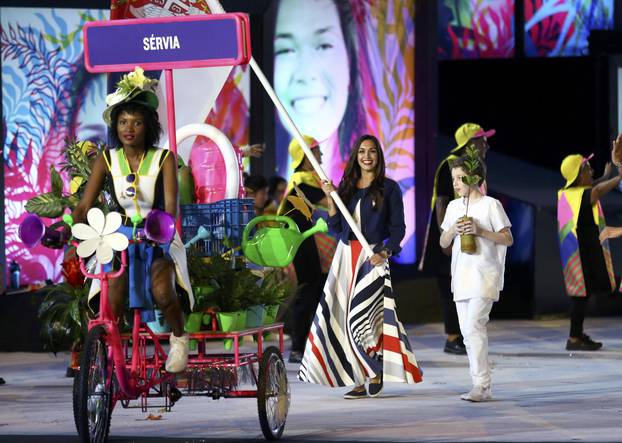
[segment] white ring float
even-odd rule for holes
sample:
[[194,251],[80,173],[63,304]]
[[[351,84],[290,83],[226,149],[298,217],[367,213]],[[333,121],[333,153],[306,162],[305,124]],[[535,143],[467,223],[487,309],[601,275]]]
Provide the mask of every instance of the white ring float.
[[[225,199],[238,198],[239,186],[239,166],[236,151],[227,136],[214,126],[204,123],[194,123],[183,126],[176,131],[177,146],[179,147],[182,141],[190,137],[203,136],[208,138],[214,142],[218,147],[224,159],[227,181],[226,179]],[[187,166],[190,154],[192,146],[179,149],[178,154],[184,161]]]

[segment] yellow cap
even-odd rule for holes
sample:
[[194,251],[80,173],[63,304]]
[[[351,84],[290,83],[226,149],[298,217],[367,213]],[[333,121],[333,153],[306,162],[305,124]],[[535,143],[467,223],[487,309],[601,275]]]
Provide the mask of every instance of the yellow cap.
[[560,167],[561,173],[563,177],[566,181],[564,188],[568,188],[577,178],[579,174],[582,164],[587,161],[593,157],[593,154],[586,158],[579,154],[572,154],[564,158]]
[[457,145],[451,152],[455,152],[465,146],[471,139],[485,136],[486,137],[491,137],[497,132],[493,129],[486,131],[479,125],[474,123],[465,123],[458,128],[455,133],[455,138]]
[[[288,148],[290,156],[292,157],[291,168],[295,170],[302,162],[304,160],[305,156],[304,152],[300,146],[300,145],[295,137],[290,143]],[[311,148],[318,146],[318,142],[313,138],[303,134],[303,138],[306,144]]]

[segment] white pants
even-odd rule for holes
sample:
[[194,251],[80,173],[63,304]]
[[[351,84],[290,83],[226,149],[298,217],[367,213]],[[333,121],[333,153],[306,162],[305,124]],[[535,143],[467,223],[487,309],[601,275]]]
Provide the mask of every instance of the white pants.
[[491,309],[494,302],[492,299],[476,298],[467,299],[455,302],[461,331],[467,352],[472,380],[474,386],[490,387],[491,383],[490,369],[488,359],[488,348],[487,325]]

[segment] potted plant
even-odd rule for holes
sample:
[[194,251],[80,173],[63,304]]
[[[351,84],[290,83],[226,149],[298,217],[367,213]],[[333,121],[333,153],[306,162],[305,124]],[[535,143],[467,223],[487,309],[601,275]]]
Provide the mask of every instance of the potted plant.
[[[89,141],[79,141],[75,139],[65,139],[65,160],[60,163],[60,172],[52,165],[50,169],[51,175],[51,191],[32,198],[27,202],[25,208],[27,212],[36,214],[41,217],[54,218],[61,217],[67,208],[73,210],[78,203],[87,182],[92,173],[91,168],[92,160],[105,149],[105,145],[98,146]],[[110,193],[109,183],[106,183],[103,191],[95,205],[106,212],[108,205],[104,204]],[[63,180],[60,173],[66,173],[70,179],[69,194],[63,191]],[[59,222],[51,226],[55,229],[63,222]]]
[[71,360],[67,370],[67,375],[72,376],[78,367],[79,355],[87,330],[89,318],[87,304],[89,285],[85,284],[85,279],[79,268],[78,258],[74,255],[73,258],[67,259],[62,263],[64,282],[43,288],[45,295],[38,311],[38,316],[41,323],[41,336],[45,347],[55,354],[60,350],[71,349]]
[[[255,279],[249,279],[250,270],[236,267],[236,263],[240,263],[239,259],[234,261],[229,251],[223,254],[210,257],[202,257],[191,248],[188,252],[188,263],[190,278],[194,289],[200,287],[204,288],[209,287],[206,291],[200,289],[195,311],[207,307],[216,312],[218,326],[220,330],[227,332],[239,329],[244,327],[245,316],[241,312],[244,295],[252,286]],[[229,349],[232,341],[228,338],[225,342],[225,348]],[[208,294],[207,298],[202,299],[202,294]]]
[[[41,335],[47,347],[54,353],[69,346],[72,352],[71,362],[68,368],[67,375],[78,367],[77,359],[88,325],[88,311],[87,302],[89,286],[79,268],[79,263],[72,247],[68,247],[65,256],[66,258],[62,265],[63,269],[64,282],[49,286],[43,289],[45,296],[38,312],[42,325]],[[91,174],[91,162],[106,147],[87,141],[79,141],[75,139],[66,139],[64,152],[65,158],[60,164],[60,171],[51,165],[51,191],[37,196],[27,201],[25,208],[27,212],[35,214],[41,217],[54,219],[63,215],[67,209],[74,209],[79,202],[87,181]],[[95,205],[105,208],[104,203],[109,190],[108,184]],[[64,192],[62,173],[66,173],[70,180],[69,193]],[[54,229],[62,225],[62,220],[49,226]],[[47,246],[61,248],[65,244]]]
[[[478,149],[473,145],[468,145],[466,149],[463,170],[464,168],[465,175],[462,179],[463,183],[470,187],[479,185],[482,179],[478,172],[481,170],[481,164]],[[474,254],[476,251],[476,245],[475,236],[472,234],[461,234],[460,239],[461,251],[468,254]],[[465,215],[460,219],[463,221],[471,220],[471,217],[468,217],[468,213],[470,196],[470,191],[466,197],[466,206]]]
[[201,328],[201,324],[209,325],[211,318],[211,312],[215,306],[216,302],[213,294],[218,286],[217,282],[213,278],[214,272],[213,268],[210,264],[209,259],[201,257],[193,248],[187,249],[187,257],[189,276],[193,291],[195,302],[193,307],[193,311],[188,317],[186,321],[186,330],[189,332],[198,332]]

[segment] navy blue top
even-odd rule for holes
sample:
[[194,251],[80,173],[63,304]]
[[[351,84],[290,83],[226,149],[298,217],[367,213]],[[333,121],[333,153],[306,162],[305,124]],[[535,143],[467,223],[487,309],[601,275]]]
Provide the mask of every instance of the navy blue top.
[[[401,191],[398,184],[389,178],[384,179],[383,202],[380,208],[374,209],[372,197],[369,192],[369,188],[358,189],[349,202],[344,202],[352,215],[357,203],[361,198],[360,212],[362,232],[367,241],[371,244],[376,244],[373,252],[377,252],[386,247],[394,255],[401,251],[400,243],[405,235],[404,211]],[[328,218],[329,231],[346,245],[351,235],[351,228],[338,210],[336,215]]]

